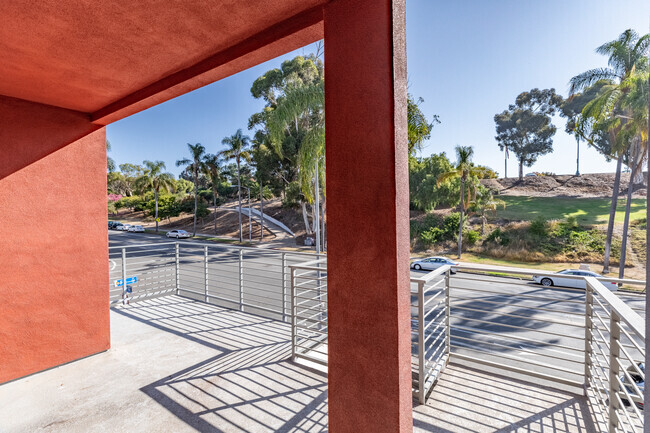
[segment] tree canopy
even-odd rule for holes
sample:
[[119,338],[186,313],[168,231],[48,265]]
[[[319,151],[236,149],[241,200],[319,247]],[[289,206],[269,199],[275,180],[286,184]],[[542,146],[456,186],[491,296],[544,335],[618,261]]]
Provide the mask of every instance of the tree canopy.
[[496,139],[501,150],[507,152],[512,151],[516,156],[519,163],[519,178],[523,179],[523,166],[531,167],[540,156],[553,152],[552,139],[557,129],[552,123],[552,117],[561,106],[564,99],[551,88],[542,90],[535,88],[528,92],[524,92],[517,96],[515,103],[510,105],[507,110],[495,115],[496,130],[497,134]]

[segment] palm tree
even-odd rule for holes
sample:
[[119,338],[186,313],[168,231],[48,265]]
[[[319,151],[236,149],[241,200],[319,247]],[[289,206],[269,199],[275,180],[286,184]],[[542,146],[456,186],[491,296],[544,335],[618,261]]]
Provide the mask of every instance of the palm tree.
[[[612,238],[620,183],[621,167],[624,157],[629,147],[629,135],[620,133],[623,128],[630,128],[629,119],[633,117],[630,112],[626,112],[623,102],[629,83],[629,79],[634,76],[636,72],[647,70],[648,60],[644,57],[650,43],[650,34],[639,37],[637,33],[632,30],[626,30],[616,40],[605,43],[596,49],[597,53],[608,56],[608,63],[609,67],[593,69],[576,76],[570,80],[570,94],[574,95],[578,92],[596,85],[603,87],[598,95],[584,107],[576,127],[588,141],[592,140],[594,132],[607,130],[613,156],[617,157],[617,168],[611,202],[605,248],[603,273],[608,273]],[[622,262],[621,268],[625,266]]]
[[194,237],[196,234],[198,201],[198,194],[199,174],[204,172],[204,165],[205,147],[198,142],[194,145],[187,143],[188,148],[192,157],[176,161],[176,166],[186,166],[186,169],[192,173],[194,184],[194,212],[193,233]]
[[459,178],[461,184],[460,195],[460,217],[458,241],[458,257],[461,258],[462,248],[462,233],[464,212],[466,207],[470,202],[470,187],[467,188],[467,201],[465,201],[465,188],[467,181],[470,177],[483,175],[484,168],[474,166],[471,161],[474,152],[472,146],[456,146],[457,163],[455,168],[445,173],[442,173],[438,178],[438,185],[446,181]]
[[158,198],[160,189],[171,191],[174,187],[175,182],[172,174],[164,172],[165,168],[165,163],[161,161],[156,161],[154,162],[145,160],[143,163],[145,167],[144,172],[141,176],[136,179],[136,184],[139,188],[146,189],[153,189],[154,192],[155,208],[156,232],[158,232]]
[[215,235],[217,232],[217,207],[218,185],[221,180],[222,176],[222,167],[221,160],[219,156],[214,154],[207,154],[204,159],[204,167],[206,174],[210,179],[212,186],[213,197],[214,213],[214,223]]
[[479,188],[473,203],[481,217],[481,235],[485,235],[485,228],[487,220],[487,212],[495,212],[500,206],[504,208],[506,207],[506,202],[500,199],[494,198],[493,192],[486,188]]
[[[227,148],[218,154],[229,160],[234,159],[237,167],[238,188],[239,218],[239,241],[243,243],[242,224],[242,214],[241,191],[241,164],[242,160],[250,163],[251,159],[251,154],[249,150],[250,146],[250,138],[242,133],[242,129],[238,129],[235,134],[222,140],[222,144],[227,146]],[[252,218],[250,214],[248,218]]]

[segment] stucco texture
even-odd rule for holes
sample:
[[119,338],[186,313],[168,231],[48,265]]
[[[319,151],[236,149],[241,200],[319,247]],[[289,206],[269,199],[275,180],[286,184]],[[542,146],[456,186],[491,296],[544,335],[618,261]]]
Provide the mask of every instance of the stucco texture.
[[106,206],[106,175],[105,129],[91,124],[88,115],[66,110],[0,96],[0,306],[0,383],[23,376],[108,349],[110,344],[108,297],[108,246]]

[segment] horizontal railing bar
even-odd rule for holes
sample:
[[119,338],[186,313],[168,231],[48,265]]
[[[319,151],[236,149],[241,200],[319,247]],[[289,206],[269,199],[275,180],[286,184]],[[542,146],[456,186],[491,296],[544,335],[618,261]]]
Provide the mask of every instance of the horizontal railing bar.
[[444,265],[420,277],[411,277],[410,280],[413,283],[426,283],[432,279],[445,273],[452,268],[450,265]]
[[[524,327],[516,325],[511,325],[509,324],[483,320],[474,318],[467,318],[466,321],[471,321],[493,325],[496,325],[516,329],[521,329],[544,334],[551,335],[568,338],[576,339],[582,341],[584,340],[584,336],[573,336],[554,332],[544,331],[536,328]],[[452,318],[454,317],[452,312]]]
[[534,306],[527,307],[522,305],[514,304],[510,304],[504,305],[503,302],[495,301],[491,301],[483,299],[477,298],[472,298],[460,297],[456,295],[450,295],[450,299],[458,299],[466,301],[471,301],[479,303],[487,303],[491,304],[500,305],[504,307],[523,307],[541,311],[545,311],[559,314],[564,315],[571,315],[575,316],[584,317],[584,312],[582,313],[572,312],[560,310],[556,310],[542,307]]
[[452,325],[451,328],[452,334],[455,329],[467,332],[484,334],[485,335],[490,335],[503,338],[504,339],[513,339],[533,344],[542,344],[557,347],[562,349],[575,351],[580,353],[584,353],[584,348],[575,348],[568,346],[555,343],[551,343],[540,340],[535,340],[524,337],[521,337],[513,335],[505,335],[501,333],[492,331],[485,330],[481,330],[473,328],[457,325]]
[[569,322],[536,317],[532,317],[519,315],[508,313],[498,312],[487,310],[462,306],[452,304],[451,307],[453,309],[460,309],[470,311],[480,312],[494,314],[500,317],[504,316],[529,320],[548,323],[575,327],[584,328],[584,324],[577,324]]
[[545,374],[512,366],[506,365],[461,354],[453,353],[450,357],[450,362],[454,363],[454,358],[489,366],[495,368],[499,368],[511,371],[517,373],[535,377],[546,380],[571,386],[582,387],[582,382],[575,381]]
[[[571,359],[553,355],[547,353],[543,354],[525,348],[521,348],[515,349],[521,352],[528,353],[544,358],[551,358],[556,359],[561,361],[570,362],[576,364],[583,364],[583,359]],[[512,350],[514,349],[510,346],[492,341],[486,341],[473,338],[454,335],[452,337],[452,341],[458,339],[466,341],[478,343],[483,345],[487,345],[499,347]],[[548,368],[555,368],[565,372],[575,373],[574,371],[561,368],[562,367],[552,366],[548,364]],[[537,361],[529,360],[524,361],[530,363],[534,363]],[[498,356],[504,356],[502,353]],[[476,347],[471,349],[477,349]],[[513,359],[518,357],[513,357]]]
[[645,321],[626,304],[619,298],[603,286],[599,281],[592,277],[586,277],[587,284],[609,304],[612,310],[616,312],[619,317],[628,325],[635,334],[645,340]]

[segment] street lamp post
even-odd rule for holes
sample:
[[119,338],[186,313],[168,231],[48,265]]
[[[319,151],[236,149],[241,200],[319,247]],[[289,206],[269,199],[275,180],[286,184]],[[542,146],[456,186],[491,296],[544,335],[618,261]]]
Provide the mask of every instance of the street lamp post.
[[[248,209],[249,229],[249,242],[252,242],[252,217],[250,192],[250,188],[242,185],[239,187],[247,189],[248,195]],[[243,209],[239,208],[239,212],[241,215],[242,210]],[[240,239],[241,237],[241,233],[242,229],[240,225]],[[235,185],[230,186],[234,188],[238,187]]]

